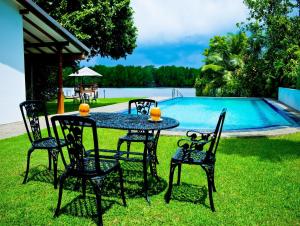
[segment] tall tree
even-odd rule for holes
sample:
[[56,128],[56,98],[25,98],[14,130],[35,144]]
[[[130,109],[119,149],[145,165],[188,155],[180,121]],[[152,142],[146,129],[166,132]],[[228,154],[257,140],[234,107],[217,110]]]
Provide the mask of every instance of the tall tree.
[[[249,41],[250,47],[246,56],[248,60],[245,69],[245,75],[256,84],[249,91],[255,95],[276,96],[278,86],[291,87],[295,87],[297,78],[300,70],[300,20],[299,16],[300,10],[300,0],[244,0],[245,4],[250,8],[250,16],[247,23],[242,25],[243,30],[250,34]],[[257,86],[260,82],[261,86]]]
[[101,55],[103,57],[111,57],[114,59],[125,57],[129,54],[131,54],[136,46],[137,29],[134,25],[133,18],[133,11],[130,5],[130,0],[49,0],[35,0],[40,6],[67,29],[74,34],[81,41],[91,49],[90,57],[97,55]]
[[247,38],[245,33],[239,33],[237,34],[229,34],[225,36],[217,36],[213,37],[210,41],[209,48],[205,49],[203,54],[206,58],[205,59],[205,65],[201,69],[200,77],[196,81],[195,86],[197,95],[228,96],[238,96],[243,95],[242,91],[239,84],[242,76],[242,71],[244,63],[243,57],[247,47]]
[[205,50],[204,54],[206,57],[204,66],[202,67],[200,76],[196,81],[197,95],[219,95],[270,96],[275,97],[279,86],[295,88],[300,86],[300,0],[244,0],[245,4],[250,8],[250,15],[246,23],[239,24],[240,30],[249,36],[245,39],[241,36],[235,36],[229,35],[221,37],[217,36],[210,40],[209,48]]

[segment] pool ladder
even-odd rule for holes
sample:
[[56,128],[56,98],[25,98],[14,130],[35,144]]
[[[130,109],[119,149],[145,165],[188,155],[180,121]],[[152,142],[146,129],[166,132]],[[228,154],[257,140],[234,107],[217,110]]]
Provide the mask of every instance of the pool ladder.
[[183,94],[178,90],[180,89],[174,88],[172,90],[172,98],[181,97],[183,97]]

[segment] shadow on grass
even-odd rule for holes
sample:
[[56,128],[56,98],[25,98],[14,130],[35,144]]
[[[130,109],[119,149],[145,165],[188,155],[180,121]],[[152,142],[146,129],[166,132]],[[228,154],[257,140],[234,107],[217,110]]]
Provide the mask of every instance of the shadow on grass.
[[[97,215],[96,200],[93,189],[91,184],[87,181],[86,198],[85,198],[80,194],[70,202],[62,206],[60,214],[66,214],[78,217],[92,218],[96,223],[98,219]],[[142,165],[137,163],[128,163],[122,163],[125,193],[126,198],[144,198],[143,185],[143,178]],[[102,187],[102,214],[108,210],[115,204],[123,206],[121,199],[119,179],[118,173],[112,173],[106,177]],[[37,181],[45,183],[53,184],[53,171],[49,171],[46,166],[38,166],[30,169],[30,174],[27,182],[33,181]],[[158,194],[164,191],[167,187],[167,183],[163,178],[155,179],[148,173],[148,180],[149,188],[148,192],[149,196]],[[80,179],[69,177],[64,184],[64,190],[68,190],[82,192]],[[59,170],[57,175],[61,175],[64,171]],[[116,199],[116,201],[110,198]]]
[[[132,163],[122,162],[123,173],[125,193],[126,197],[131,198],[139,198],[144,197],[143,186],[144,181],[143,178],[142,165],[139,163]],[[50,171],[44,166],[31,167],[27,183],[33,181],[37,181],[45,183],[53,184],[54,179],[53,175],[53,171]],[[120,194],[119,183],[119,177],[117,173],[112,173],[106,177],[105,182],[102,188],[102,195],[110,197],[115,196]],[[149,196],[156,195],[164,191],[167,186],[167,182],[163,178],[159,177],[159,181],[152,177],[150,173],[148,173],[148,184],[149,188],[148,192]],[[81,187],[81,181],[71,177],[66,180],[64,184],[64,190],[80,191]],[[91,185],[87,181],[87,193],[93,194],[94,192]],[[61,175],[64,171],[59,170],[57,175]]]
[[[29,170],[29,174],[27,179],[27,183],[30,183],[30,181],[37,181],[52,184],[54,183],[54,177],[53,170],[49,170],[46,166],[42,165],[37,165],[39,166],[31,167]],[[64,171],[58,170],[58,175],[61,175],[63,172]],[[23,178],[25,174],[25,172],[24,171],[21,175]]]
[[265,160],[277,162],[282,161],[288,158],[300,158],[300,141],[294,140],[282,139],[263,137],[257,138],[247,138],[225,139],[222,140],[218,149],[222,153],[232,155],[239,155],[244,157],[251,156],[256,156],[265,161]]
[[[87,196],[85,198],[82,196],[78,196],[70,202],[62,207],[59,214],[64,214],[73,216],[77,217],[90,218],[97,224],[98,220],[97,209],[96,203],[96,199],[95,197]],[[102,198],[101,203],[102,210],[102,214],[103,214],[107,211],[115,204],[117,204],[117,202],[113,200],[109,200],[104,198]],[[119,205],[123,205],[120,202]],[[54,213],[54,210],[50,210],[53,211]]]
[[172,202],[172,200],[176,200],[182,202],[188,202],[196,204],[201,204],[210,209],[210,206],[206,205],[205,201],[207,198],[207,191],[208,193],[206,186],[199,187],[199,186],[191,184],[183,183],[179,184],[181,185],[174,184],[173,187],[172,191],[171,200],[170,202]]
[[[125,183],[125,192],[127,197],[132,198],[137,198],[144,197],[143,186],[144,181],[143,178],[143,168],[141,163],[126,162],[122,162],[121,165],[122,165]],[[155,195],[159,194],[165,190],[167,186],[167,181],[160,177],[157,180],[154,178],[148,173],[148,182],[149,188],[148,192],[149,196]]]

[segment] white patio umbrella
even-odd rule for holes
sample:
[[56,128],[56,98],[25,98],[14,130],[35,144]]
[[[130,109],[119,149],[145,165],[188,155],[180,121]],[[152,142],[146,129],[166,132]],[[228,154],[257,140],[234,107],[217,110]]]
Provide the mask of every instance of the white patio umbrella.
[[77,77],[92,76],[97,76],[101,77],[102,75],[98,73],[87,67],[85,67],[81,69],[76,72],[69,75],[70,76]]
[[102,75],[98,73],[87,67],[83,67],[85,68],[82,68],[76,72],[69,75],[71,77],[75,77],[73,78],[80,77],[81,77],[81,83],[83,83],[83,77],[88,77],[92,76],[97,77],[102,77]]

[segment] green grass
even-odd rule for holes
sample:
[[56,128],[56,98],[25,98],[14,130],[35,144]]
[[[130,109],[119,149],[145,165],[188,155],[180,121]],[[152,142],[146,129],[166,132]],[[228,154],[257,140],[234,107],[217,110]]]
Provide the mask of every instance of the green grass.
[[[125,170],[125,180],[126,194],[128,207],[123,207],[117,190],[110,186],[104,188],[103,205],[105,209],[103,219],[105,225],[300,225],[300,133],[290,135],[274,137],[254,138],[236,138],[222,139],[217,153],[216,174],[216,185],[217,191],[214,195],[216,212],[212,213],[210,209],[207,194],[207,182],[203,171],[198,167],[184,166],[182,174],[182,186],[173,188],[173,195],[170,204],[165,204],[164,197],[168,180],[170,159],[175,150],[178,137],[161,136],[158,147],[158,156],[160,161],[158,172],[162,180],[158,183],[150,178],[151,184],[151,205],[147,204],[141,193],[142,173],[135,171],[142,168],[123,163]],[[26,134],[20,136],[6,139],[0,141],[0,157],[1,161],[0,182],[0,225],[95,225],[95,198],[93,191],[89,193],[87,199],[80,198],[80,192],[72,190],[73,186],[64,191],[62,205],[63,210],[58,218],[52,218],[57,203],[58,191],[53,189],[52,180],[52,173],[46,169],[47,161],[47,152],[39,151],[32,154],[32,162],[28,184],[22,184],[26,161],[26,153],[29,146]],[[101,147],[110,148],[115,148],[118,137],[125,131],[99,129],[99,136]]]
[[[99,98],[98,97],[97,102],[93,101],[92,100],[90,104],[90,108],[94,108],[99,107],[110,105],[125,102],[127,102],[134,98],[130,97],[132,98]],[[69,99],[65,99],[64,104],[65,112],[78,111],[79,105],[80,104],[79,102],[75,102],[74,104],[73,100]],[[47,102],[47,109],[49,114],[56,114],[57,110],[57,100],[55,100]]]

